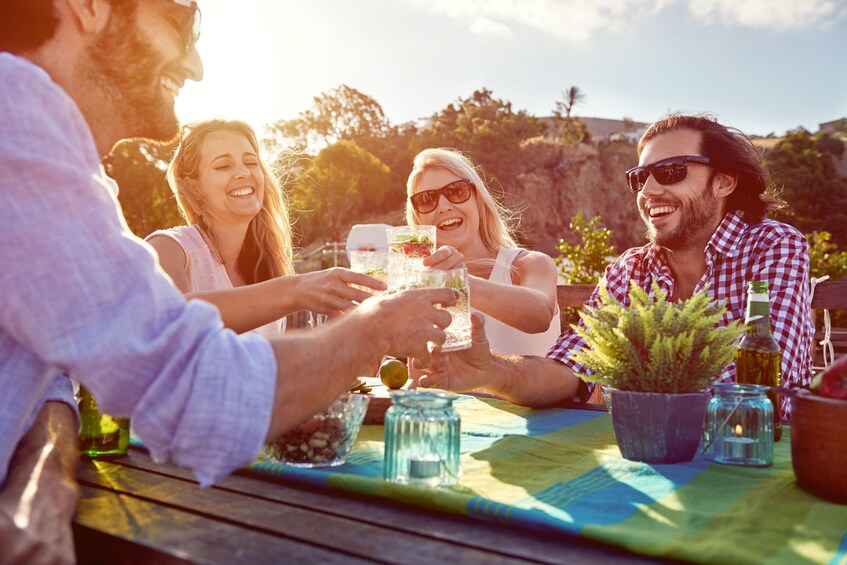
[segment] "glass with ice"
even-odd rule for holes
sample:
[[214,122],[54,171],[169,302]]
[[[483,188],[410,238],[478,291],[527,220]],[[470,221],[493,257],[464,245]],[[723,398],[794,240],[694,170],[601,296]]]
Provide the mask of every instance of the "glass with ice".
[[350,269],[355,272],[362,273],[388,283],[388,253],[384,251],[366,251],[356,250],[350,252]]
[[435,252],[436,236],[436,226],[400,226],[387,228],[388,245],[389,249],[388,260],[388,285],[390,291],[401,290],[413,286],[416,282],[416,274],[424,268],[422,263],[424,258]]
[[446,339],[440,350],[444,352],[456,351],[470,348],[472,343],[469,298],[468,271],[465,267],[445,271],[441,270],[426,269],[418,272],[415,277],[415,287],[448,287],[454,289],[458,295],[456,305],[445,308],[452,316],[451,324],[445,329]]

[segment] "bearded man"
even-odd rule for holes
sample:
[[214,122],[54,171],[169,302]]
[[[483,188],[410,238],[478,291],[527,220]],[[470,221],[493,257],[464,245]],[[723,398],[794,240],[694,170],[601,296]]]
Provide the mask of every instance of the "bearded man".
[[[70,374],[93,392],[105,413],[133,417],[134,428],[154,456],[192,469],[202,486],[252,462],[263,445],[332,403],[358,375],[369,373],[386,352],[429,358],[428,343],[443,343],[451,315],[435,306],[456,303],[451,289],[423,289],[377,298],[351,287],[351,300],[365,302],[340,319],[305,336],[288,335],[272,340],[225,330],[216,307],[198,300],[187,302],[159,267],[153,250],[129,231],[116,201],[117,186],[104,173],[99,160],[121,139],[142,136],[165,141],[179,133],[173,100],[186,79],[201,80],[202,66],[195,45],[199,35],[199,8],[193,0],[0,0],[0,296],[0,549],[0,563],[62,563],[75,561],[71,522],[77,497],[75,474],[77,418],[69,380],[62,373]],[[349,335],[369,335],[369,340],[350,340]],[[196,440],[215,436],[214,443]]]
[[[671,115],[652,124],[638,143],[639,165],[626,172],[626,179],[647,229],[648,245],[627,250],[607,268],[601,281],[617,300],[627,306],[631,280],[650,293],[654,281],[674,301],[684,300],[707,286],[710,297],[726,302],[728,311],[721,324],[744,319],[749,281],[768,281],[771,304],[771,325],[774,337],[782,350],[782,379],[786,386],[809,385],[812,375],[811,347],[814,329],[811,319],[809,289],[810,263],[808,242],[796,228],[766,218],[767,213],[783,204],[770,194],[768,173],[759,152],[744,134],[703,115]],[[567,357],[586,345],[572,329],[566,329],[546,357],[503,357],[490,355],[480,319],[474,319],[474,346],[468,351],[438,355],[420,385],[461,391],[481,388],[522,405],[547,406],[569,400],[586,402],[594,387],[577,377],[587,370]],[[736,368],[732,363],[719,378],[719,382],[734,382]],[[586,305],[593,307],[600,300],[597,288]],[[783,403],[783,417],[790,417],[789,404]]]

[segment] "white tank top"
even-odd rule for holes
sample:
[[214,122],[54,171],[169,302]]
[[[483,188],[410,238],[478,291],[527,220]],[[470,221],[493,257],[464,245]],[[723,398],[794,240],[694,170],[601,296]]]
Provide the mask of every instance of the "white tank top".
[[[554,314],[547,330],[541,333],[533,334],[521,331],[477,310],[471,309],[485,317],[485,331],[492,351],[510,355],[524,355],[545,356],[558,339],[561,326],[558,306],[556,306]],[[518,248],[513,249],[501,248],[498,253],[494,266],[488,280],[497,283],[512,285],[511,268],[513,262],[523,250]],[[513,305],[516,309],[520,305]]]
[[[186,256],[186,269],[189,280],[191,291],[198,292],[229,289],[234,288],[223,264],[216,259],[196,225],[190,225],[155,231],[146,237],[147,241],[154,236],[160,235],[168,237],[176,241],[182,248]],[[285,331],[285,319],[283,318],[250,331],[268,338],[277,337]]]

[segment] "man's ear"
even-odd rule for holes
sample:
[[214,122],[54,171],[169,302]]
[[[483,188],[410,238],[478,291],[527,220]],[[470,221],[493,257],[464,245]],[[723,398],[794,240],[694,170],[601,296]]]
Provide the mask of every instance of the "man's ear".
[[97,34],[105,28],[111,15],[112,8],[107,0],[64,0],[67,10],[68,15],[76,27],[82,32],[86,34]]
[[732,174],[716,171],[712,183],[713,192],[716,198],[725,198],[734,192],[738,182],[738,177],[736,174]]

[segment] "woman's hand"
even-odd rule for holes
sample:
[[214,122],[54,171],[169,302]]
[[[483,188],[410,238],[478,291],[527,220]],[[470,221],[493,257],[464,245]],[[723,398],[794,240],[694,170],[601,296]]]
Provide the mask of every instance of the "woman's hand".
[[452,246],[446,245],[438,248],[436,252],[423,260],[423,265],[427,267],[444,270],[456,269],[465,267],[465,259],[464,255]]
[[[328,269],[290,276],[298,278],[293,300],[300,309],[330,316],[335,316],[339,315],[372,296],[373,292],[366,290],[383,291],[387,289],[386,284],[378,279],[361,273],[357,273],[344,268],[336,267]],[[357,285],[364,288],[357,288],[350,285]]]

